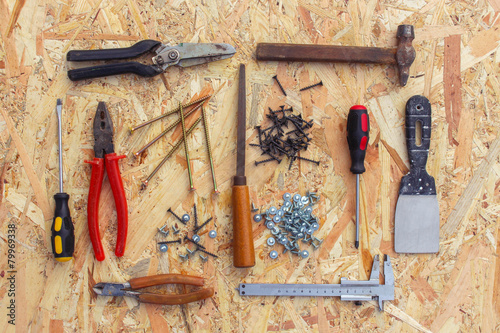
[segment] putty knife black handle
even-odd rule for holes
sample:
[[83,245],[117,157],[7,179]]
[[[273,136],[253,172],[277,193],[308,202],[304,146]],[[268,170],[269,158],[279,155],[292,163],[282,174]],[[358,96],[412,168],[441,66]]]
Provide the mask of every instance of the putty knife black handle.
[[[406,105],[406,139],[408,152],[408,156],[410,161],[410,170],[409,174],[403,177],[400,189],[400,194],[418,194],[427,195],[436,194],[435,183],[434,178],[429,175],[426,170],[431,134],[431,106],[429,101],[425,96],[415,95],[409,99]],[[417,141],[417,133],[416,129],[419,122],[421,129],[421,138]]]

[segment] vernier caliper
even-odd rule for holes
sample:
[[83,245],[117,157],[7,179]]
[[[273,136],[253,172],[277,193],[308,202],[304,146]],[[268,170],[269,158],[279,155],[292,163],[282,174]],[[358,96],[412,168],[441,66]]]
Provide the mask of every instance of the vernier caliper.
[[238,289],[240,296],[305,296],[309,297],[314,296],[340,296],[342,301],[363,301],[378,300],[380,310],[383,311],[383,301],[387,301],[394,300],[394,275],[389,256],[385,255],[384,260],[384,271],[385,283],[381,285],[379,281],[380,269],[379,255],[376,255],[373,263],[369,281],[353,281],[346,278],[341,278],[341,284],[253,284],[241,283]]

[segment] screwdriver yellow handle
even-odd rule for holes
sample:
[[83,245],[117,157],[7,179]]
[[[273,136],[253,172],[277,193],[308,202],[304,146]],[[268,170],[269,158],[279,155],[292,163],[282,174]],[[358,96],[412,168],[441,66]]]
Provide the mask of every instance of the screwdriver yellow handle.
[[52,232],[51,240],[53,252],[56,260],[60,262],[66,262],[72,259],[73,256],[75,243],[74,228],[70,214],[68,203],[69,197],[68,193],[56,193],[54,197],[56,204],[54,219],[51,230]]

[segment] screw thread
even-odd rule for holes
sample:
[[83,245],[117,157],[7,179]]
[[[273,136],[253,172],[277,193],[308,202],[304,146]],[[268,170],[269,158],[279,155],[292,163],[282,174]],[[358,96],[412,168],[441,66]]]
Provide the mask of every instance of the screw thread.
[[278,79],[276,74],[274,77],[273,75],[273,79],[275,79],[284,95],[287,96],[287,95],[282,85]]
[[184,140],[183,140],[185,152],[185,155],[187,163],[188,173],[190,186],[190,190],[193,190],[194,188],[193,180],[192,175],[190,162],[188,146],[187,141],[187,137],[184,117],[182,105],[183,104],[179,103],[179,117],[181,121],[181,124],[183,136]]
[[322,85],[323,85],[322,81],[320,81],[316,83],[305,87],[300,89],[299,91],[303,91],[317,86]]
[[202,224],[193,230],[195,231],[193,232],[196,232],[202,228],[209,223],[212,219],[212,217],[211,217]]
[[207,118],[205,110],[203,106],[202,107],[202,114],[203,124],[206,141],[206,145],[208,153],[209,160],[211,171],[214,188],[214,192],[218,193],[216,178],[214,169],[212,153],[210,139],[210,137],[208,129]]

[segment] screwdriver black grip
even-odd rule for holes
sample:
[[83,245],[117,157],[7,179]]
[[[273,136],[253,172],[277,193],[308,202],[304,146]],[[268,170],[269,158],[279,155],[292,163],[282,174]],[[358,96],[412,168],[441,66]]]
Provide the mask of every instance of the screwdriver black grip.
[[72,221],[68,204],[69,196],[67,193],[56,193],[54,197],[56,205],[53,223],[51,229],[52,233],[51,240],[53,252],[56,260],[62,262],[70,261],[73,256],[75,244],[74,227]]
[[365,172],[364,161],[369,139],[369,129],[370,129],[368,113],[366,107],[360,105],[356,105],[350,108],[347,121],[347,139],[352,162],[350,170],[353,174],[361,174]]

